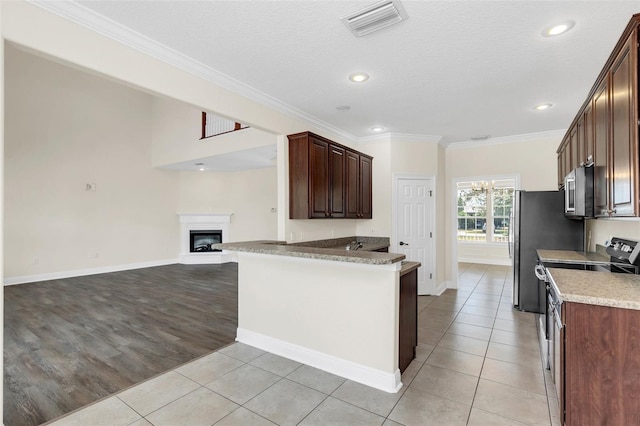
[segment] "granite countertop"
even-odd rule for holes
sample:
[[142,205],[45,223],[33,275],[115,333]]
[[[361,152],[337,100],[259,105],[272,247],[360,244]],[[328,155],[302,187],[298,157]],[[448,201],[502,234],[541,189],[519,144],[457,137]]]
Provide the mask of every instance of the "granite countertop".
[[588,252],[564,250],[548,250],[538,249],[537,251],[538,257],[543,264],[549,264],[552,268],[554,263],[580,264],[589,265],[611,265],[610,257],[596,252]]
[[292,243],[288,245],[294,246],[337,249],[344,250],[346,246],[350,245],[356,242],[363,244],[357,251],[373,251],[384,248],[388,248],[390,244],[389,238],[385,237],[371,237],[353,236],[351,237],[346,237],[330,239],[311,241]]
[[[281,241],[255,241],[217,244],[212,247],[233,251],[256,253],[296,257],[375,265],[388,265],[402,261],[406,256],[401,254],[366,251],[364,247],[357,250],[345,250],[346,243],[338,245],[335,241],[340,239],[333,239],[291,244]],[[389,246],[387,245],[381,247],[376,242],[370,242],[371,247],[376,247],[380,248]],[[350,236],[347,243],[355,240]]]
[[402,261],[401,264],[402,264],[400,273],[400,277],[420,267],[422,263],[418,262],[406,261]]
[[601,272],[554,268],[547,269],[551,279],[551,283],[558,292],[561,299],[565,302],[572,302],[628,309],[640,310],[640,276],[633,274]]

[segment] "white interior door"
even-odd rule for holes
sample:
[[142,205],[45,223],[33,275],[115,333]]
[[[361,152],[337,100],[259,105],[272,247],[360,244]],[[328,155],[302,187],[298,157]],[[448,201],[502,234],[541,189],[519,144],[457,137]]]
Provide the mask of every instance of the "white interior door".
[[396,191],[397,201],[396,245],[394,252],[405,254],[407,260],[421,262],[421,266],[418,270],[418,295],[427,295],[435,293],[435,284],[432,247],[433,236],[432,222],[433,214],[433,197],[432,180],[428,178],[398,178]]

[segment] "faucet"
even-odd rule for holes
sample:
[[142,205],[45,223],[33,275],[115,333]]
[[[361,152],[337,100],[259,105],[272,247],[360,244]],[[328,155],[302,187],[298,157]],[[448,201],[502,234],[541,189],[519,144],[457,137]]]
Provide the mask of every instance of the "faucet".
[[346,246],[345,249],[347,250],[351,250],[355,251],[362,247],[363,246],[362,242],[354,241]]

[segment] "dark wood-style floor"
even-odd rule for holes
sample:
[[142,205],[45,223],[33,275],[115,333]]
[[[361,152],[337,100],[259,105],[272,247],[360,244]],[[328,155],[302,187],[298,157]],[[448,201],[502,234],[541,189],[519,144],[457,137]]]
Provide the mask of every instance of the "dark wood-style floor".
[[5,287],[4,342],[4,426],[38,425],[219,348],[234,341],[237,327],[237,264],[230,263],[221,265],[172,265]]

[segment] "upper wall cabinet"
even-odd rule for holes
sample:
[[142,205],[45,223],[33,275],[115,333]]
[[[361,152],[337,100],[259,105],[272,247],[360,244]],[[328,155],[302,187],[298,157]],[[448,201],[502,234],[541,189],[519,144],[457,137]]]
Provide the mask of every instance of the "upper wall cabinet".
[[594,193],[596,217],[624,216],[640,216],[640,181],[638,128],[640,124],[639,118],[638,83],[640,68],[638,62],[640,14],[636,14],[632,18],[615,47],[589,94],[587,99],[578,113],[558,149],[558,184],[562,185],[562,178],[574,168],[584,164],[594,164]]
[[289,144],[290,219],[337,218],[357,218],[368,219],[372,218],[372,157],[346,147],[310,132],[288,135]]

